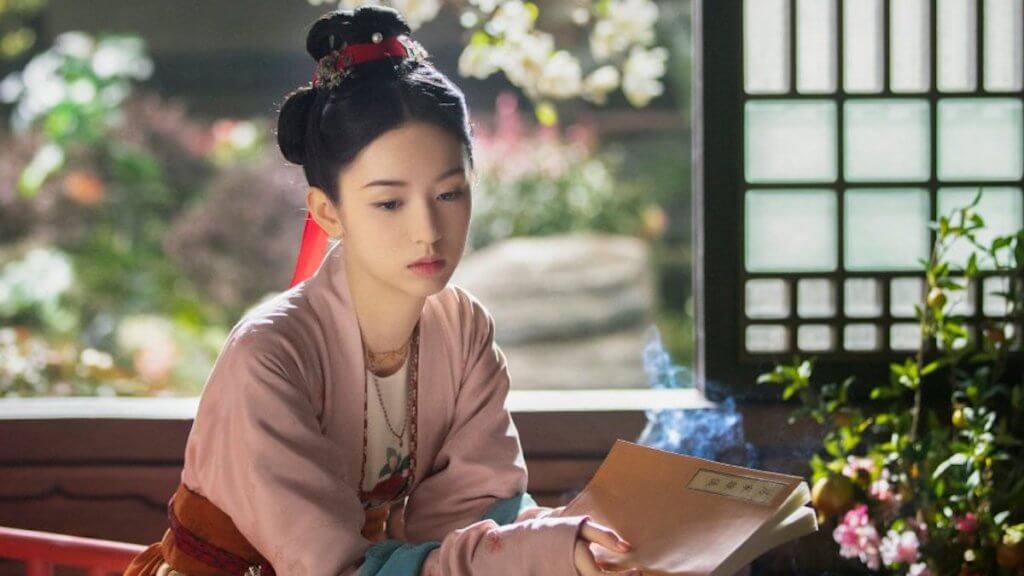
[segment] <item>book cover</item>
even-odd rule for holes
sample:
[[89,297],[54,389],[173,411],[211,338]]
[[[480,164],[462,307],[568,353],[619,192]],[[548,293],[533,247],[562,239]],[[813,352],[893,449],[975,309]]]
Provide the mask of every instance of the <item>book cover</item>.
[[618,439],[589,484],[566,506],[565,514],[580,515],[588,514],[596,521],[612,528],[635,547],[630,553],[619,553],[594,544],[590,546],[599,564],[611,569],[639,567],[652,576],[731,576],[765,551],[792,539],[818,530],[814,510],[806,505],[811,498],[806,483],[801,477],[736,466],[647,447]]

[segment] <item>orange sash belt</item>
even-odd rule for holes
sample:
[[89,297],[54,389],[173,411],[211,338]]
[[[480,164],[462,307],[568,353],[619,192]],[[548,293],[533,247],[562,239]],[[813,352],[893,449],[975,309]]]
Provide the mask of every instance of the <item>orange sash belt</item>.
[[[169,503],[169,516],[171,527],[166,530],[161,541],[148,547],[134,559],[123,576],[155,576],[163,563],[167,563],[176,571],[188,576],[274,576],[273,569],[263,556],[255,549],[237,529],[230,518],[207,499],[180,483]],[[362,535],[373,543],[386,539],[386,526],[390,511],[388,505],[367,509]]]

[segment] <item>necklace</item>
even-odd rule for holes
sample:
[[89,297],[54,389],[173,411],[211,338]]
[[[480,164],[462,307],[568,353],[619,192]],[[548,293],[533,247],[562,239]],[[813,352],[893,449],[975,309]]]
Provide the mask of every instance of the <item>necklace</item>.
[[405,361],[408,342],[400,348],[393,351],[379,353],[375,353],[367,349],[366,360],[371,372],[379,371],[383,367],[388,366],[395,362],[403,362]]
[[386,424],[390,432],[399,442],[400,448],[404,448],[405,433],[408,423],[408,418],[405,418],[403,423],[401,432],[396,432],[390,421],[390,418],[379,387],[379,381],[376,374],[371,371],[370,373],[373,380],[380,405],[384,415]]
[[[420,327],[421,323],[417,322],[410,340],[410,355],[407,382],[408,389],[406,417],[411,424],[410,461],[410,475],[401,493],[403,493],[414,484],[417,466],[417,403],[418,381],[418,347]],[[369,494],[363,491],[367,453],[367,417],[368,381],[364,372],[363,440],[359,487],[360,498],[365,508],[374,506],[374,503],[369,501]]]

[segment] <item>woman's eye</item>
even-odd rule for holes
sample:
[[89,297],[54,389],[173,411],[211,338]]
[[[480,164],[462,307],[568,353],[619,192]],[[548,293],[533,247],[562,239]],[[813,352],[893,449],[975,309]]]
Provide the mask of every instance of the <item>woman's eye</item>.
[[451,191],[441,194],[440,198],[441,197],[448,201],[452,201],[456,199],[463,194],[464,191],[461,189],[456,189]]
[[377,203],[374,205],[387,211],[394,210],[397,206],[398,202],[396,199],[391,201]]

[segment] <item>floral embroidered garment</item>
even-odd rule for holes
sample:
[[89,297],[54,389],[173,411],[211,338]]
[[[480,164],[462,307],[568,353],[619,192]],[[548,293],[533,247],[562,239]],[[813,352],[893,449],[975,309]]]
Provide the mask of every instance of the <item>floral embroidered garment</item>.
[[[527,472],[519,438],[506,404],[510,381],[505,357],[494,341],[494,319],[478,300],[453,283],[426,299],[419,322],[414,463],[410,461],[411,482],[398,531],[382,541],[372,542],[360,533],[366,517],[359,486],[364,438],[364,410],[368,410],[367,386],[361,336],[345,274],[342,243],[332,247],[314,275],[249,312],[231,331],[204,388],[186,447],[182,482],[229,516],[239,532],[283,576],[357,576],[418,575],[429,551],[439,548],[440,573],[451,576],[577,576],[573,556],[582,516],[562,517],[554,510],[537,507],[527,492]],[[374,470],[379,481],[383,466]]]
[[[364,504],[371,506],[393,502],[403,494],[411,480],[411,429],[407,422],[407,406],[408,392],[407,387],[409,355],[397,372],[386,376],[376,376],[378,387],[373,384],[374,374],[368,370],[366,376],[369,385],[367,409],[367,448],[363,473],[364,480],[362,487]],[[403,437],[401,444],[392,429]],[[376,394],[379,386],[380,397]]]

